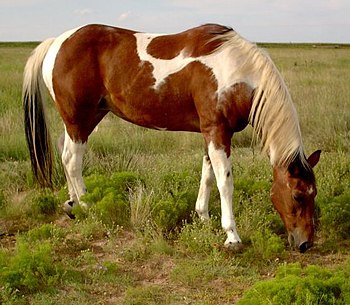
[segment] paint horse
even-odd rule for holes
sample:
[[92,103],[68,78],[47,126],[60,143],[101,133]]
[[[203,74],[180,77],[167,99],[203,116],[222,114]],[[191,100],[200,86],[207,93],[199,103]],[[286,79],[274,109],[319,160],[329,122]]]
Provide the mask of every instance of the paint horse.
[[312,169],[320,159],[320,151],[316,151],[307,159],[304,152],[297,114],[290,95],[282,78],[269,56],[254,44],[247,41],[232,29],[221,25],[207,24],[177,34],[165,35],[144,33],[103,25],[87,25],[64,33],[57,38],[44,41],[34,50],[25,67],[23,87],[23,103],[25,115],[25,130],[34,174],[41,185],[51,185],[52,162],[51,145],[43,108],[43,95],[46,86],[65,125],[65,130],[62,159],[67,180],[70,198],[64,205],[69,214],[73,205],[84,204],[79,198],[87,192],[82,177],[82,160],[89,135],[109,111],[123,119],[143,127],[163,130],[201,132],[206,143],[206,153],[203,159],[202,174],[195,208],[201,219],[209,219],[208,202],[214,176],[220,193],[223,228],[227,234],[226,246],[233,246],[242,242],[237,232],[232,209],[233,180],[230,158],[230,145],[233,134],[251,124],[261,140],[263,151],[267,152],[273,169],[273,180],[271,198],[287,229],[290,241],[303,252],[312,246],[314,235],[314,199],[316,195],[315,177]]

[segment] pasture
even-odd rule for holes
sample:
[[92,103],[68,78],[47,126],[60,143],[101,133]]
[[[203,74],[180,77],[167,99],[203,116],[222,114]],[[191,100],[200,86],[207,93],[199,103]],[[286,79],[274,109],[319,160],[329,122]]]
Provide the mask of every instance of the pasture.
[[[204,142],[200,134],[163,132],[140,128],[108,115],[92,135],[84,162],[84,175],[89,193],[83,199],[93,205],[89,211],[75,210],[76,220],[71,220],[62,212],[61,204],[68,199],[64,175],[57,152],[54,179],[54,190],[40,190],[33,181],[24,134],[21,98],[22,75],[25,62],[35,44],[11,44],[1,43],[0,49],[0,304],[166,304],[350,304],[350,244],[349,240],[350,222],[350,46],[320,45],[264,45],[284,77],[294,100],[299,115],[306,152],[322,149],[321,161],[315,168],[318,189],[317,202],[317,229],[315,246],[303,255],[289,248],[283,225],[269,199],[272,171],[267,157],[259,152],[259,147],[252,146],[251,128],[233,136],[234,210],[239,233],[244,245],[239,251],[231,252],[222,247],[225,237],[220,227],[220,198],[215,188],[210,203],[211,222],[203,225],[193,213],[200,177]],[[50,118],[50,129],[54,144],[63,130],[63,126],[49,99],[46,108]]]

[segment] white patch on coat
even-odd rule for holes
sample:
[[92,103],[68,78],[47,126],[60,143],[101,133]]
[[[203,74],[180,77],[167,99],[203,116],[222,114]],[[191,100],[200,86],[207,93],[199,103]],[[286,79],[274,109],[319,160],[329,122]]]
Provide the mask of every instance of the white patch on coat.
[[164,83],[169,76],[182,70],[189,64],[193,62],[200,62],[209,68],[212,72],[217,82],[217,94],[222,94],[236,83],[243,81],[248,82],[253,88],[256,84],[251,82],[256,79],[251,75],[245,73],[243,74],[239,72],[240,62],[240,56],[233,57],[231,48],[220,48],[216,51],[208,55],[197,57],[188,57],[184,48],[176,57],[169,59],[158,59],[147,53],[147,48],[153,39],[164,35],[141,33],[136,33],[135,36],[136,37],[137,51],[140,60],[148,62],[152,65],[153,69],[152,73],[155,80],[153,87],[156,91]]
[[159,59],[154,57],[147,53],[147,48],[150,43],[153,39],[163,35],[155,34],[137,33],[135,34],[137,46],[137,51],[139,58],[143,61],[149,62],[154,67],[152,72],[155,79],[154,88],[158,89],[168,76],[177,72],[181,71],[188,63],[193,62],[193,58],[183,56],[185,55],[181,51],[180,54],[174,58],[169,60],[167,59]]
[[49,49],[47,53],[43,62],[42,71],[42,73],[45,84],[47,87],[53,100],[55,100],[55,95],[53,87],[53,71],[57,54],[59,51],[63,43],[78,30],[82,27],[78,27],[78,28],[73,29],[66,32],[57,37],[52,44]]

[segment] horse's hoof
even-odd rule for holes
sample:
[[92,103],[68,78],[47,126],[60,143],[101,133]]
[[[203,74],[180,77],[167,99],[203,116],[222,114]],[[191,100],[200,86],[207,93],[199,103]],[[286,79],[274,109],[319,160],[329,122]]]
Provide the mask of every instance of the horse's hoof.
[[69,218],[74,219],[75,219],[75,215],[72,212],[74,204],[74,202],[70,200],[69,200],[64,203],[63,208],[64,212],[68,215]]
[[243,244],[240,242],[228,242],[226,241],[224,245],[225,248],[230,251],[236,252],[240,252],[243,248]]

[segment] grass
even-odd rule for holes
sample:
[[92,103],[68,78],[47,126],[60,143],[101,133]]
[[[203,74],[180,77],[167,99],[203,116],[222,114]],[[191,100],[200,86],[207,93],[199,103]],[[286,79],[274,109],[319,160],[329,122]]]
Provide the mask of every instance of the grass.
[[[235,135],[233,141],[234,206],[238,229],[244,244],[236,253],[223,248],[225,236],[220,227],[220,205],[218,192],[214,188],[210,201],[211,222],[203,224],[193,213],[200,177],[203,148],[202,135],[187,133],[171,133],[148,130],[134,126],[108,114],[91,137],[84,164],[84,174],[89,191],[85,198],[94,204],[89,211],[77,211],[77,218],[74,222],[65,217],[60,205],[68,198],[63,171],[56,156],[55,190],[39,190],[33,182],[24,136],[20,101],[22,76],[25,61],[35,44],[17,44],[0,43],[0,50],[0,268],[0,304],[11,304],[229,304],[254,304],[257,295],[269,304],[277,304],[282,300],[291,300],[292,304],[346,304],[349,290],[345,280],[349,275],[349,263],[350,163],[349,159],[350,115],[350,94],[348,88],[350,80],[350,50],[349,46],[265,45],[287,81],[298,110],[307,153],[322,148],[321,162],[316,166],[318,224],[316,246],[302,255],[288,248],[282,222],[274,210],[269,198],[271,171],[267,158],[259,153],[259,148],[251,147],[251,129]],[[62,133],[62,125],[52,104],[47,102],[52,134],[54,140]],[[303,291],[304,299],[294,295],[295,289]]]

